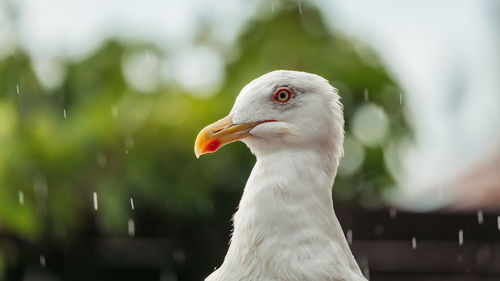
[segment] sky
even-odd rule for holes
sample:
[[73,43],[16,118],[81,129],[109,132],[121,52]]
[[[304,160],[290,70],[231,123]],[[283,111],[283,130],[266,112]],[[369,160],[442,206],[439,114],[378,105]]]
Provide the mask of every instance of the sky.
[[[83,1],[67,0],[34,1],[26,0],[0,0],[4,7],[0,15],[0,23],[7,22],[5,8],[9,8],[15,15],[11,24],[0,28],[0,34],[10,39],[0,40],[0,57],[9,53],[9,45],[15,44],[29,52],[34,62],[34,68],[43,84],[49,88],[58,86],[64,76],[64,71],[61,61],[66,60],[78,61],[90,55],[110,38],[126,42],[138,42],[150,44],[169,56],[170,60],[165,60],[161,54],[131,53],[124,60],[126,78],[135,87],[146,92],[156,85],[166,82],[174,81],[201,97],[208,97],[215,93],[222,83],[225,75],[223,65],[226,57],[231,55],[227,50],[233,46],[238,36],[257,8],[257,1],[222,0],[213,5],[210,1],[196,0],[189,1],[175,0],[170,1],[152,0],[148,1],[132,0],[123,1],[115,0],[104,1],[94,0]],[[196,37],[203,28],[215,31],[209,33],[211,45],[195,45]],[[204,66],[209,66],[212,70],[207,74],[204,70]],[[138,58],[147,58],[149,60],[142,64]]]
[[[424,208],[438,208],[446,199],[453,200],[453,187],[438,187],[443,183],[467,170],[470,166],[491,154],[500,150],[500,36],[500,4],[496,1],[481,0],[475,1],[460,0],[440,1],[404,1],[390,0],[374,1],[344,0],[328,1],[318,0],[317,3],[332,27],[359,41],[363,42],[373,48],[389,71],[403,89],[404,104],[407,108],[407,117],[415,133],[415,142],[411,144],[404,140],[386,149],[386,157],[399,156],[404,168],[398,173],[394,173],[400,188],[394,199],[402,204],[417,202],[417,198],[426,199],[427,205],[414,206]],[[436,187],[451,191],[437,197]]]

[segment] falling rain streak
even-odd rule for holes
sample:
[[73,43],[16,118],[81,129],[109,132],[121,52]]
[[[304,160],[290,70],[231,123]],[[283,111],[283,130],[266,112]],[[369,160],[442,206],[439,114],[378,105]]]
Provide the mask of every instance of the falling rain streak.
[[44,255],[40,255],[39,257],[40,265],[43,267],[47,266],[46,265],[46,260]]
[[364,90],[364,100],[367,101],[369,100],[369,95],[368,90],[366,87]]
[[66,109],[64,109],[63,112],[64,118],[66,119],[67,118]]
[[402,105],[403,101],[402,93],[400,93],[400,105]]
[[479,225],[483,224],[484,221],[483,212],[482,210],[479,210],[477,213],[478,224],[481,224]]
[[98,211],[96,210],[98,210],[98,206],[97,193],[95,192],[93,192],[93,202],[94,210]]
[[414,251],[417,247],[416,237],[413,237],[412,240],[412,248]]
[[302,14],[303,12],[302,7],[302,3],[300,0],[298,3],[299,14],[303,15]]
[[462,246],[463,244],[463,231],[461,228],[458,233],[459,241],[459,246]]
[[19,86],[17,83],[16,87],[16,91],[19,96],[20,93]]
[[349,229],[346,234],[346,237],[349,245],[352,245],[352,231],[353,230]]
[[24,205],[24,195],[23,191],[19,190],[18,195],[19,203],[20,205]]
[[134,201],[132,197],[131,196],[130,201],[131,209],[134,210],[135,210]]
[[131,218],[129,218],[128,223],[128,234],[130,237],[134,237],[135,235],[135,224],[133,219]]

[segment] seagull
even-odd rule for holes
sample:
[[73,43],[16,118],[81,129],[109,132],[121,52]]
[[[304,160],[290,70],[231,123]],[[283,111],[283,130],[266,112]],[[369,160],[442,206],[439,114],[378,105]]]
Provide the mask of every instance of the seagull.
[[195,156],[214,152],[224,145],[238,140],[244,142],[256,157],[256,163],[245,186],[239,206],[233,218],[234,227],[229,248],[222,265],[209,276],[205,281],[360,281],[365,279],[351,252],[333,208],[332,187],[340,159],[343,154],[344,122],[342,108],[337,90],[325,79],[317,75],[298,71],[277,70],[266,74],[252,81],[241,90],[229,115],[201,130],[195,141]]

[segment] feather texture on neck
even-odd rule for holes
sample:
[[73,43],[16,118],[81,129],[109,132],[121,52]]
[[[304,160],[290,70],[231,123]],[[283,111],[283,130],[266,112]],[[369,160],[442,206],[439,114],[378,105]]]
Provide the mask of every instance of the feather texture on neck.
[[364,280],[348,246],[339,223],[334,213],[331,192],[336,167],[328,167],[324,162],[332,160],[329,156],[313,150],[283,151],[258,156],[257,162],[246,185],[238,210],[234,216],[234,229],[229,250],[222,266],[207,279],[220,281],[231,280],[318,280]]

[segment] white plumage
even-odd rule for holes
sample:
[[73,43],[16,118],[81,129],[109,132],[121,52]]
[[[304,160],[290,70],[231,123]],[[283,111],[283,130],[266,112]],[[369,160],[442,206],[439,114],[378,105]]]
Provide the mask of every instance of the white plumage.
[[[274,71],[259,77],[242,89],[229,116],[201,131],[195,145],[196,155],[215,151],[218,147],[236,140],[242,140],[257,157],[257,161],[246,184],[238,209],[234,216],[234,229],[229,249],[222,265],[205,280],[212,281],[286,281],[302,280],[315,281],[365,280],[349,248],[338,220],[334,214],[331,190],[339,161],[343,153],[343,114],[337,91],[322,77],[308,73],[292,71]],[[283,103],[275,97],[281,89],[290,90],[291,98]]]

